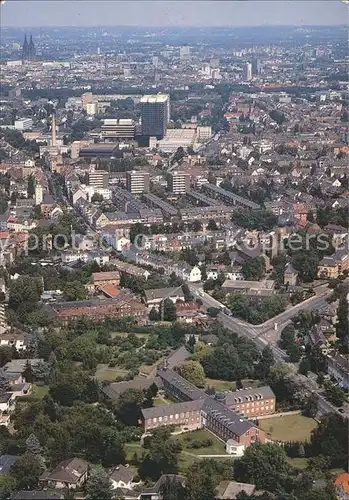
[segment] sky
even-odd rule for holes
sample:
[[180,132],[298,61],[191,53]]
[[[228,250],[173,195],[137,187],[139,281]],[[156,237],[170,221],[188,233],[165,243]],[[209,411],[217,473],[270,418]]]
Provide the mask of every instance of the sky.
[[286,25],[302,26],[307,25],[336,25],[348,23],[349,5],[345,5],[342,0],[305,0],[276,0],[266,1],[262,0],[226,1],[213,0],[204,1],[200,0],[192,1],[181,0],[169,1],[157,0],[153,1],[141,0],[120,1],[116,0],[57,0],[53,1],[45,0],[34,1],[6,0],[1,7],[1,26],[25,27],[72,26],[119,26],[123,25],[154,26],[253,26]]

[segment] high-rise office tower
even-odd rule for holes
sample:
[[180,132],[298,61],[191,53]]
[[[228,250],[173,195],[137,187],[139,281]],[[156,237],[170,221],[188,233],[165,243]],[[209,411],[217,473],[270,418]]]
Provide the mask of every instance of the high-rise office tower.
[[171,193],[178,194],[184,194],[190,190],[190,175],[183,172],[174,171],[169,173],[167,179],[167,185],[168,189]]
[[183,60],[188,59],[190,56],[190,47],[186,45],[187,46],[182,46],[180,49],[180,59]]
[[256,58],[253,58],[252,61],[252,75],[256,75],[260,74],[261,70],[261,66],[260,59]]
[[155,136],[160,139],[163,138],[166,133],[167,128],[170,118],[170,99],[168,94],[157,94],[155,95],[146,95],[142,97],[140,101],[141,105],[142,135],[145,136]]
[[126,172],[126,187],[129,192],[133,194],[139,194],[149,192],[150,176],[148,172],[132,171]]
[[248,62],[247,62],[245,66],[244,77],[244,81],[248,81],[252,80],[252,64]]

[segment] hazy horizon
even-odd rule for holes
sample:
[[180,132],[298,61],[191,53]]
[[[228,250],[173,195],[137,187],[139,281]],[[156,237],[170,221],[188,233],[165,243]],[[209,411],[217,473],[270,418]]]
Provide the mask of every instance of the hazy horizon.
[[7,0],[1,7],[1,26],[5,28],[72,28],[123,27],[133,26],[157,28],[190,27],[194,28],[237,27],[245,28],[274,26],[272,27],[292,26],[296,27],[319,26],[346,26],[344,20],[348,18],[348,6],[340,0],[323,1],[311,0],[306,1],[300,0],[284,1],[280,0],[268,1],[261,0],[231,1],[192,1],[180,0],[167,2],[159,0],[149,1],[131,0],[127,2],[123,1],[91,1],[77,0],[35,1],[31,0],[21,1]]

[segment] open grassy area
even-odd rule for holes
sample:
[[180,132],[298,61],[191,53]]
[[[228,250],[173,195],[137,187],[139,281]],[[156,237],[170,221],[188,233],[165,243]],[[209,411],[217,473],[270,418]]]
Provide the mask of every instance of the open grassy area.
[[121,377],[125,376],[128,372],[129,371],[116,367],[108,367],[108,365],[99,364],[97,367],[95,375],[98,380],[111,382],[115,380],[116,378],[121,376]]
[[306,441],[310,439],[311,431],[318,426],[315,420],[298,414],[294,415],[290,415],[279,417],[277,417],[260,420],[260,426],[267,434],[270,439],[278,441]]
[[[214,379],[206,378],[206,387],[211,386],[209,387],[213,387],[218,391],[235,391],[236,389],[236,382],[227,381]],[[245,388],[250,387],[259,387],[260,383],[259,380],[244,379],[246,380],[242,380],[243,385]]]
[[[131,334],[128,332],[111,332],[110,334],[111,338],[119,337],[126,338],[126,337]],[[135,336],[140,339],[145,339],[149,338],[150,333],[135,333]]]
[[31,394],[35,397],[42,398],[48,393],[49,387],[48,385],[44,385],[40,386],[35,384],[33,384],[32,388],[32,392]]
[[154,406],[157,407],[171,404],[172,402],[169,400],[165,398],[155,398],[153,401]]
[[[193,431],[184,433],[180,435],[176,436],[181,442],[183,447],[183,451],[187,451],[192,454],[197,455],[226,455],[224,443],[217,438],[211,433],[204,429],[200,429]],[[190,441],[201,440],[206,440],[209,439],[213,442],[209,447],[191,448],[187,446]]]
[[299,458],[301,457],[295,458],[289,458],[288,456],[287,460],[290,465],[295,468],[300,469],[304,469],[307,467],[308,463],[308,459],[306,458]]

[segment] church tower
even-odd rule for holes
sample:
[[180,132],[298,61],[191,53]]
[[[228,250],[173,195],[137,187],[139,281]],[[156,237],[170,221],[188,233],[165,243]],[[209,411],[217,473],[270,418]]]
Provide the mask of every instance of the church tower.
[[35,45],[33,41],[32,35],[30,35],[30,40],[28,48],[28,58],[31,62],[32,61],[35,59],[36,54],[36,50]]
[[29,56],[29,45],[27,40],[27,36],[25,33],[25,37],[24,42],[22,48],[22,62],[27,61]]

